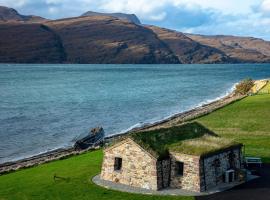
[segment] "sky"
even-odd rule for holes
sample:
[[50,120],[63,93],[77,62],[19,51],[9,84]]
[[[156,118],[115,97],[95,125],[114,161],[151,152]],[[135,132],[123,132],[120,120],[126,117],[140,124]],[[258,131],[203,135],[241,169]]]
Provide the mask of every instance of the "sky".
[[52,19],[78,16],[87,11],[106,12],[122,12],[132,14],[136,14],[143,24],[151,24],[184,32],[209,35],[228,35],[251,36],[265,39],[270,41],[270,0],[0,0],[0,5],[15,8],[22,14],[32,14]]

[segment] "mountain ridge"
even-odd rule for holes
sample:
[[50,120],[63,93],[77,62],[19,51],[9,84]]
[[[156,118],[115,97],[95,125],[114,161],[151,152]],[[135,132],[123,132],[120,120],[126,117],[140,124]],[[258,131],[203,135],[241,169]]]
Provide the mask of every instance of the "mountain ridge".
[[82,16],[108,16],[117,18],[121,20],[127,20],[128,22],[132,22],[136,24],[141,24],[140,20],[138,18],[135,14],[117,13],[102,13],[98,12],[88,11],[81,15]]
[[38,16],[30,15],[22,15],[18,13],[18,11],[12,8],[4,7],[5,6],[0,6],[0,22],[16,21],[27,22],[39,22],[46,21],[46,19]]
[[258,38],[220,35],[214,36],[210,36],[184,33],[151,25],[142,25],[136,15],[120,13],[98,13],[89,11],[78,17],[74,17],[54,20],[48,20],[41,17],[29,15],[29,16],[19,14],[16,10],[0,6],[0,62],[4,63],[69,63],[114,64],[187,64],[236,63],[270,63],[270,42]]

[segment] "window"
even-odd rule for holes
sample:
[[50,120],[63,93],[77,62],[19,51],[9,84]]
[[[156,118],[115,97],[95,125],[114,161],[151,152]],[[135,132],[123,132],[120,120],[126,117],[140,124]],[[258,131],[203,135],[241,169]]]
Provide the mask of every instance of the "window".
[[122,158],[116,157],[115,156],[114,169],[115,170],[121,170],[122,166]]
[[229,161],[230,169],[236,168],[235,167],[235,155],[233,151],[229,153],[229,159],[228,157]]
[[218,158],[213,161],[213,166],[216,168],[220,167],[221,164],[219,159]]
[[176,162],[176,175],[179,176],[183,176],[184,168],[184,163],[182,162]]

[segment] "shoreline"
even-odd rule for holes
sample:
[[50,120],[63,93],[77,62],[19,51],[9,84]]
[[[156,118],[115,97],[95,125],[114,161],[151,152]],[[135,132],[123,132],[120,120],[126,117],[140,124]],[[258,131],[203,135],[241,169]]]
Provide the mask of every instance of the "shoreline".
[[[136,127],[126,131],[126,132],[121,133],[105,137],[104,140],[107,142],[116,139],[132,132],[135,132],[151,130],[163,128],[167,128],[202,116],[208,114],[229,104],[242,99],[246,97],[246,95],[236,95],[234,90],[231,89],[229,93],[222,97],[214,100],[208,103],[198,106],[186,111],[175,114],[165,119],[149,124],[145,124],[139,127]],[[4,174],[24,168],[27,168],[49,162],[66,158],[74,155],[78,155],[92,150],[98,149],[101,147],[92,147],[82,151],[76,151],[73,146],[66,148],[60,148],[50,151],[18,160],[2,163],[0,165],[0,175]]]
[[105,139],[109,140],[123,136],[126,134],[133,132],[140,132],[147,131],[164,128],[168,128],[169,127],[178,125],[187,121],[195,119],[211,113],[232,103],[242,99],[246,97],[248,95],[234,95],[234,91],[226,96],[217,100],[208,103],[180,113],[178,113],[172,116],[160,121],[154,123],[148,124],[146,124],[140,127],[134,128],[124,133],[122,133],[106,137]]
[[173,113],[159,120],[155,120],[145,123],[138,123],[128,128],[123,130],[118,133],[111,134],[105,137],[106,138],[110,138],[122,135],[150,126],[162,123],[165,121],[170,120],[170,119],[178,116],[195,109],[200,108],[207,105],[223,99],[227,97],[232,95],[235,91],[236,85],[240,82],[236,82],[238,83],[233,84],[233,86],[229,89],[219,96],[218,97],[206,100],[200,103],[190,107],[190,108],[185,110]]

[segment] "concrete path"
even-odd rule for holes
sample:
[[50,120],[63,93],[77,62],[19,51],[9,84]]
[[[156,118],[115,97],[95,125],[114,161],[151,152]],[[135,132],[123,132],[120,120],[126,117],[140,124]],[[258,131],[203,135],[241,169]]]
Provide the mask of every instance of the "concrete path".
[[[124,192],[140,194],[157,195],[179,196],[201,196],[213,194],[230,189],[238,185],[242,184],[241,182],[237,182],[229,184],[225,184],[221,185],[217,188],[213,188],[213,189],[206,192],[198,193],[199,192],[194,192],[182,189],[174,189],[168,188],[161,190],[158,191],[145,189],[134,187],[108,181],[102,180],[99,175],[96,175],[92,180],[94,183],[105,188]],[[250,177],[250,179],[253,179],[257,177],[255,177]]]

